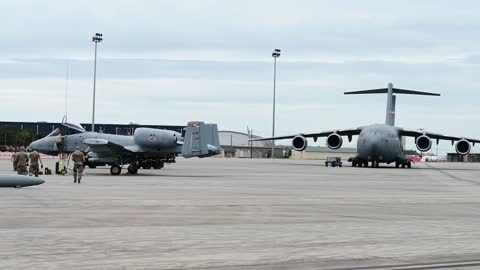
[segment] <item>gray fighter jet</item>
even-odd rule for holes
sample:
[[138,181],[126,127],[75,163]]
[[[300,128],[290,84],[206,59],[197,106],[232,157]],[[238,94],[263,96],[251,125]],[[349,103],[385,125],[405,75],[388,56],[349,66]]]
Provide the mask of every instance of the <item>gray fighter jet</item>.
[[306,149],[307,145],[307,138],[313,138],[315,142],[320,137],[327,137],[327,146],[332,149],[339,149],[343,143],[343,137],[347,137],[350,143],[353,137],[358,135],[357,146],[357,154],[352,160],[352,166],[367,167],[370,161],[372,167],[379,167],[379,163],[385,163],[389,164],[394,162],[397,168],[401,166],[411,168],[411,161],[404,155],[401,140],[403,136],[414,137],[417,148],[420,152],[425,152],[431,149],[433,139],[438,144],[440,140],[447,140],[453,143],[457,142],[455,147],[458,154],[465,155],[469,153],[471,149],[471,145],[480,142],[479,140],[453,136],[449,136],[417,130],[411,130],[395,127],[395,114],[396,94],[424,95],[429,96],[440,96],[440,94],[394,88],[390,82],[386,88],[348,92],[345,92],[346,95],[359,94],[387,94],[387,104],[385,124],[376,124],[350,129],[344,129],[327,131],[316,133],[289,135],[270,138],[254,139],[250,141],[292,139],[293,150],[302,151]]
[[[92,132],[86,132],[83,128],[70,123],[63,123],[73,134],[61,136],[59,128],[46,137],[32,142],[29,147],[45,154],[58,155],[59,149],[63,148],[62,153],[72,153],[78,146],[82,152],[86,153],[87,160],[86,165],[91,167],[111,165],[110,171],[112,175],[119,175],[123,165],[129,164],[128,169],[129,174],[136,174],[139,168],[148,169],[152,168],[157,169],[163,168],[165,163],[175,163],[175,157],[181,154],[186,158],[195,157],[208,157],[221,153],[217,125],[200,122],[189,122],[186,128],[185,139],[180,132],[148,128],[137,128],[132,136],[117,135]],[[62,141],[62,147],[57,144]]]

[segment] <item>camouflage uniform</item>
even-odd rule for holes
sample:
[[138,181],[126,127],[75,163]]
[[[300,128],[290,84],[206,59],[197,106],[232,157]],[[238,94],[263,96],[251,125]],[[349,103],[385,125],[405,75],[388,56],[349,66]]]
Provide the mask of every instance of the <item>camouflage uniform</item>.
[[85,157],[84,154],[77,149],[77,150],[72,153],[72,160],[74,163],[74,182],[77,182],[77,177],[78,179],[78,183],[80,183],[82,176],[83,170],[83,166],[85,161]]
[[17,164],[16,155],[17,153],[16,152],[12,154],[11,159],[11,160],[13,164],[13,170],[16,171],[17,171]]
[[39,153],[35,150],[30,154],[30,166],[29,171],[30,175],[34,174],[36,178],[37,176],[38,178],[39,166],[39,160],[42,165],[42,169],[43,168],[43,164],[40,157]]
[[65,137],[60,134],[59,134],[56,139],[56,144],[58,152],[61,154],[63,153],[64,147]]
[[28,173],[27,167],[28,165],[28,161],[29,159],[27,153],[25,153],[23,149],[19,149],[21,150],[17,153],[15,158],[17,163],[17,173],[20,175],[27,175]]

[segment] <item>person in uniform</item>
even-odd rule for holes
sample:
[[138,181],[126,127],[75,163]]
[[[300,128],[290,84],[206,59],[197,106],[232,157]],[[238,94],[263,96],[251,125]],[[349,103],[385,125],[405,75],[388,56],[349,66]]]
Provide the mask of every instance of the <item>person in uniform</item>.
[[60,154],[63,154],[65,143],[65,137],[60,134],[56,137],[56,143],[57,149]]
[[75,151],[72,153],[71,158],[74,163],[74,182],[76,182],[80,183],[82,176],[85,161],[85,157],[84,154],[80,151],[78,146],[77,146]]
[[17,151],[15,150],[16,151],[12,154],[11,159],[11,160],[13,164],[13,170],[16,171],[17,171],[17,164],[16,157]]
[[16,155],[17,169],[17,173],[20,175],[27,175],[28,173],[27,167],[28,165],[29,158],[26,152],[24,147],[20,147],[19,152],[18,151]]
[[41,159],[40,155],[36,150],[32,150],[34,151],[29,155],[30,162],[29,173],[31,176],[32,174],[36,176],[34,177],[38,177],[39,167],[39,162],[43,170],[43,163]]

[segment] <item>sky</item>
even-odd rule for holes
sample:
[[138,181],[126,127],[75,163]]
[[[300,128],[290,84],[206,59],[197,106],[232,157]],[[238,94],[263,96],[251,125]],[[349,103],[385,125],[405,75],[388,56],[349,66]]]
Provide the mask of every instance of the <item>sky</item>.
[[[400,0],[380,1],[366,0],[312,1],[226,0],[218,1],[204,0],[138,1],[3,0],[0,4],[0,84],[1,98],[0,113],[2,121],[60,121],[66,111],[70,122],[91,122],[92,108],[94,43],[90,40],[96,31],[102,33],[104,40],[98,46],[97,69],[96,122],[180,125],[192,120],[218,123],[220,130],[247,131],[247,126],[260,136],[270,136],[272,131],[273,65],[272,50],[279,47],[283,52],[277,62],[276,115],[276,136],[353,127],[385,122],[386,95],[343,96],[344,91],[386,87],[390,81],[395,87],[442,93],[440,97],[402,96],[397,97],[396,125],[406,128],[421,128],[442,134],[480,138],[479,86],[480,82],[480,24],[478,17],[479,1]],[[448,141],[440,144],[445,151],[453,149]]]

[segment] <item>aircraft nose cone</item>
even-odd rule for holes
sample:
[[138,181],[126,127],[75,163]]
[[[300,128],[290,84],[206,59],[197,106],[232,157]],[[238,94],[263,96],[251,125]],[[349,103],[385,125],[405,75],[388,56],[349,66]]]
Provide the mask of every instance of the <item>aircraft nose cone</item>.
[[27,147],[33,150],[37,150],[37,145],[38,147],[37,142],[33,141],[35,142],[33,142]]
[[40,179],[36,178],[37,179],[31,180],[32,185],[39,185],[45,183],[45,180]]
[[369,143],[370,143],[371,156],[372,155],[378,155],[381,149],[380,144],[380,139],[375,137],[376,138],[371,138]]
[[19,175],[0,175],[0,187],[23,187],[39,185],[45,183],[45,181],[41,179],[29,176]]

